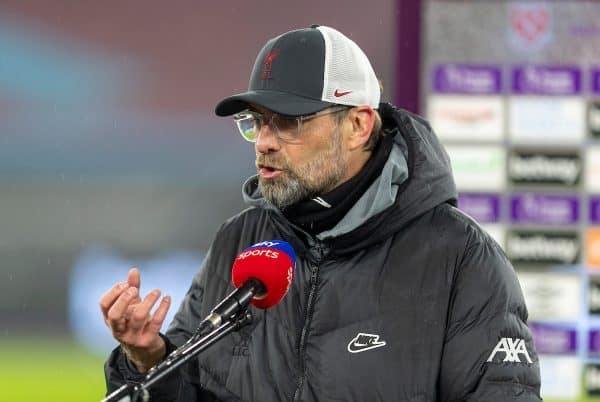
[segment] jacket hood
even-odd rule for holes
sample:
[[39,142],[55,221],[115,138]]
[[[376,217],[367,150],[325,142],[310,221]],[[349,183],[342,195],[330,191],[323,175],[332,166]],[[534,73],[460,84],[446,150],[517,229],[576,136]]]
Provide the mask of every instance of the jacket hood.
[[[398,231],[411,220],[445,202],[456,204],[456,189],[452,175],[449,158],[427,121],[405,110],[398,109],[387,103],[381,103],[379,109],[384,128],[389,135],[393,135],[395,143],[381,174],[339,223],[333,229],[320,233],[317,237],[322,241],[331,243],[336,254],[343,254],[381,241]],[[258,187],[258,178],[255,174],[243,184],[243,200],[250,205],[274,211],[276,216],[285,219],[281,213],[263,198]]]

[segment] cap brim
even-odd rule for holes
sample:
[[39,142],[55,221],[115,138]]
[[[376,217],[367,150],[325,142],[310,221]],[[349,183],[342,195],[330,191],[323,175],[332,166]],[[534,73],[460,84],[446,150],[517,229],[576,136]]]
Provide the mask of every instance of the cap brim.
[[250,104],[258,105],[278,114],[296,116],[315,113],[333,105],[333,103],[311,99],[288,93],[274,91],[259,90],[255,91],[250,91],[228,97],[219,102],[215,109],[215,113],[219,116],[228,116],[242,111],[248,109]]

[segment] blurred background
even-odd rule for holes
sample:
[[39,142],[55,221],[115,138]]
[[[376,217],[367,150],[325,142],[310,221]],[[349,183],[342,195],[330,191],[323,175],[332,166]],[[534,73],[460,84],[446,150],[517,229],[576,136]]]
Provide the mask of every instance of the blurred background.
[[2,0],[0,4],[0,391],[0,401],[95,401],[104,395],[103,361],[115,345],[104,326],[97,302],[107,288],[125,278],[130,266],[140,267],[143,293],[157,286],[173,296],[175,305],[181,300],[220,223],[243,208],[240,184],[254,172],[252,147],[235,133],[232,120],[214,117],[213,108],[221,98],[245,90],[256,53],[271,36],[315,23],[335,27],[356,41],[368,55],[385,88],[384,100],[426,116],[448,149],[461,195],[459,206],[475,218],[498,240],[515,265],[528,303],[531,326],[541,358],[544,400],[585,401],[600,395],[600,283],[600,191],[600,3],[589,1],[488,1],[380,0],[377,4],[354,1],[253,2],[153,1],[121,2]]

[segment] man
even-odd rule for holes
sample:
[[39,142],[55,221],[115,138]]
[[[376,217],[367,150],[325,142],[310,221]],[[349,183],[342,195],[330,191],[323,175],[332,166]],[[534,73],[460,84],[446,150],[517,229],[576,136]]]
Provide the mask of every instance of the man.
[[244,183],[244,199],[252,206],[221,226],[203,265],[165,336],[158,332],[170,302],[165,298],[152,316],[148,313],[159,297],[158,289],[140,300],[138,270],[130,271],[128,281],[111,288],[100,302],[105,321],[120,344],[105,365],[109,392],[125,382],[140,380],[142,374],[189,338],[202,319],[231,291],[230,268],[237,254],[247,246],[269,239],[283,239],[291,243],[297,254],[296,274],[288,295],[270,310],[255,310],[253,324],[219,341],[182,370],[152,390],[153,400],[347,401],[539,401],[539,363],[526,322],[527,311],[514,270],[499,246],[471,219],[455,208],[456,192],[447,156],[425,120],[380,101],[379,83],[366,56],[356,44],[335,30],[321,25],[286,33],[268,41],[257,57],[247,92],[226,98],[215,107],[218,116],[232,115],[244,139],[255,142],[257,174]]

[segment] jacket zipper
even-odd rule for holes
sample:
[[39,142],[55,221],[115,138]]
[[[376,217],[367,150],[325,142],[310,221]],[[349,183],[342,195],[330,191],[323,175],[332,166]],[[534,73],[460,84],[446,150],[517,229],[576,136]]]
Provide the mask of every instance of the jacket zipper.
[[306,338],[307,337],[313,311],[314,298],[316,293],[319,268],[318,265],[311,265],[311,288],[308,296],[306,317],[303,326],[299,343],[299,352],[300,374],[296,391],[295,391],[293,400],[296,402],[300,400],[302,389],[306,376],[306,370],[304,358]]

